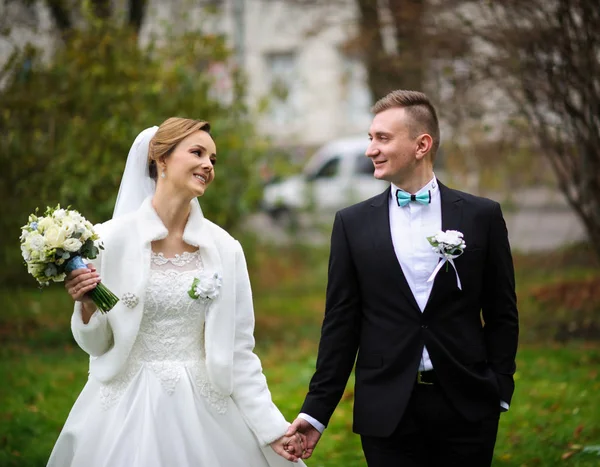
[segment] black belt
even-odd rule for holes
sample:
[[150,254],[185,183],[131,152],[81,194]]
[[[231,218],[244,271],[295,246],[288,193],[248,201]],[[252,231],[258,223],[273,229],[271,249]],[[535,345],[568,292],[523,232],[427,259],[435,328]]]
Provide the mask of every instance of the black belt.
[[435,385],[439,384],[439,380],[434,370],[427,371],[418,371],[416,381],[416,385]]

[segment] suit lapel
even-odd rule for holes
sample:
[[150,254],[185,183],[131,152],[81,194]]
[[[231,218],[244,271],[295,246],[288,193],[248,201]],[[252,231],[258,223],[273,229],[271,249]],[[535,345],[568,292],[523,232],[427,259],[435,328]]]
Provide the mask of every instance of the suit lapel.
[[381,253],[382,268],[385,273],[390,273],[392,276],[397,278],[398,287],[413,309],[420,314],[420,310],[414,296],[411,291],[396,255],[392,240],[389,215],[389,199],[391,190],[391,186],[383,193],[375,198],[371,204],[370,217],[371,238],[373,239],[375,250]]
[[[450,189],[438,181],[440,191],[441,205],[441,227],[443,231],[450,230],[461,230],[462,212],[462,199],[457,195],[456,191]],[[444,290],[454,290],[456,287],[456,277],[454,271],[450,265],[447,274],[444,266],[436,276],[434,282],[431,293],[425,308],[424,313],[430,308],[430,304],[434,303],[437,296],[443,293]]]
[[460,228],[462,217],[462,199],[457,195],[455,191],[438,182],[439,184],[441,200],[442,230],[460,230]]

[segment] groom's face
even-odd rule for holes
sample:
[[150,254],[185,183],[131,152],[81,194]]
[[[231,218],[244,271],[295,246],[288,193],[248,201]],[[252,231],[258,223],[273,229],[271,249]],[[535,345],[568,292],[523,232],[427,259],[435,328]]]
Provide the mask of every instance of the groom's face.
[[374,162],[374,177],[394,183],[401,186],[412,176],[417,162],[416,154],[418,149],[417,138],[410,138],[409,117],[403,108],[391,108],[375,115],[369,130],[369,137],[371,141],[365,154]]

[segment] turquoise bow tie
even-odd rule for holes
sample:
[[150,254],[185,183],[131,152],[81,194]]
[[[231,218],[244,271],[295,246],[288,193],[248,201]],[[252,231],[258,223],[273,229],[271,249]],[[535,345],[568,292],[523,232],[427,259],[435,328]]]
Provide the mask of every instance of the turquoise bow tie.
[[403,207],[412,201],[418,202],[425,205],[431,203],[431,195],[430,191],[424,192],[417,195],[411,194],[397,189],[396,194],[397,202],[400,207]]

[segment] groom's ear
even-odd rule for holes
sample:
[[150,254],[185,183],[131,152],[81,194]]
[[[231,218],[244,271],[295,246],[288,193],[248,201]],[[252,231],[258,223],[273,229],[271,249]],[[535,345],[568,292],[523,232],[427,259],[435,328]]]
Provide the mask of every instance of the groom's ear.
[[420,160],[427,156],[430,153],[433,146],[433,139],[429,134],[425,133],[418,136],[415,141],[416,145],[416,153],[415,155],[418,160]]

